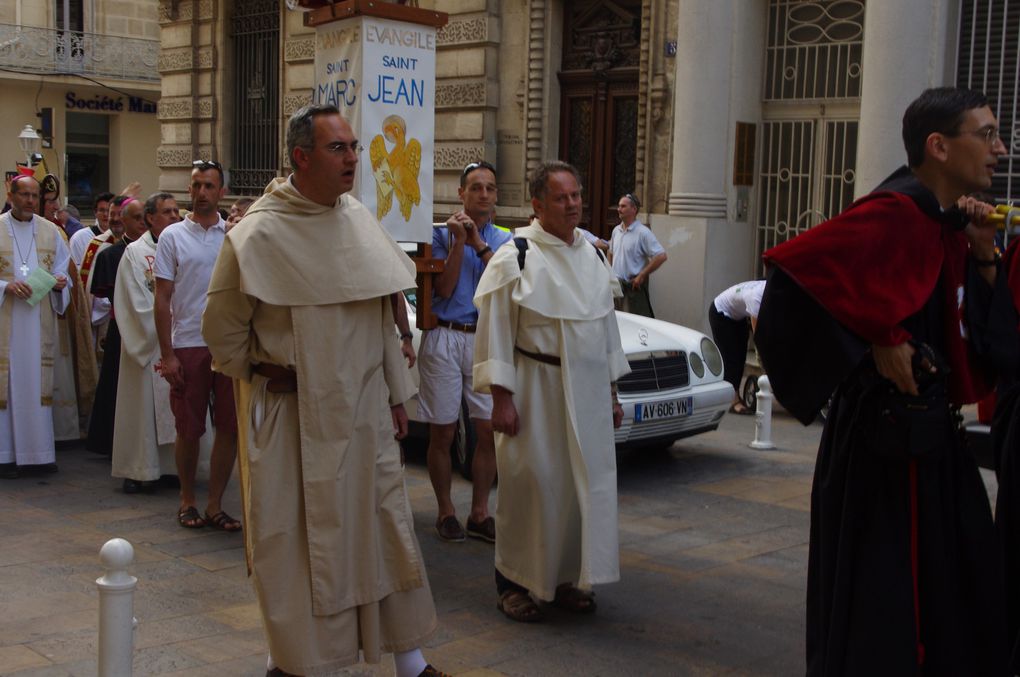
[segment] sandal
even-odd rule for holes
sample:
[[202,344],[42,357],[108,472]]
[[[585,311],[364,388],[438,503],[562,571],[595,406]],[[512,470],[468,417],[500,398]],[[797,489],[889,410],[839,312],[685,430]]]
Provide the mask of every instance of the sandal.
[[181,507],[177,515],[177,521],[181,527],[192,529],[198,529],[206,526],[206,522],[198,512],[194,506]]
[[728,412],[733,414],[746,416],[753,415],[756,413],[753,409],[747,407],[741,403],[735,403],[729,408]]
[[516,621],[524,623],[537,622],[543,620],[544,614],[528,593],[524,591],[511,589],[503,592],[497,602],[497,608],[509,618]]
[[595,612],[597,608],[593,592],[587,592],[569,584],[564,584],[557,587],[555,597],[552,604],[562,609],[581,614],[590,614]]
[[234,532],[242,530],[242,525],[240,521],[233,518],[222,510],[211,516],[206,512],[204,521],[216,529],[228,532]]

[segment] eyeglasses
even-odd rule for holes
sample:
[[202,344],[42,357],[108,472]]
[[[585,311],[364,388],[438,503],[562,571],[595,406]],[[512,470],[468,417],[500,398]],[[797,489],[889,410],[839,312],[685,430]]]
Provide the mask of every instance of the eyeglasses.
[[216,161],[196,160],[192,162],[192,167],[201,171],[206,171],[210,169],[216,169],[221,172],[223,171],[222,165]]
[[366,148],[356,140],[351,143],[337,142],[329,144],[325,147],[327,151],[339,155],[345,155],[350,151],[357,155],[361,153]]
[[990,125],[976,130],[959,130],[959,133],[964,133],[972,135],[982,139],[987,145],[991,146],[1001,139],[998,128]]

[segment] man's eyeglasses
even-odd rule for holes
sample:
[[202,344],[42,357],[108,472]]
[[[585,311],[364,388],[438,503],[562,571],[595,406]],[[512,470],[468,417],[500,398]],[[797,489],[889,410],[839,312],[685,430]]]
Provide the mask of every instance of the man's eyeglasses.
[[987,145],[991,146],[1001,139],[998,128],[990,125],[976,130],[960,130],[959,133],[964,133],[972,135],[982,139]]
[[200,160],[196,160],[192,162],[192,167],[201,171],[206,171],[210,169],[215,169],[221,172],[223,171],[222,165],[216,161]]
[[344,155],[348,153],[348,151],[352,152],[356,155],[360,154],[365,148],[361,143],[356,140],[349,144],[342,142],[331,143],[326,146],[326,150],[337,155]]

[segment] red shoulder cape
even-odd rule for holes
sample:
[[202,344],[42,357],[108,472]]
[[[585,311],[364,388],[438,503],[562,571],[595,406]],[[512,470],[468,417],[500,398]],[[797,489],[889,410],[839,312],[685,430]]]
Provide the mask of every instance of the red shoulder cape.
[[836,217],[764,253],[765,264],[778,266],[845,327],[868,343],[886,346],[900,344],[911,336],[899,323],[921,309],[932,295],[939,277],[943,274],[946,356],[952,368],[950,388],[957,403],[970,402],[980,398],[987,388],[971,377],[978,372],[970,366],[974,356],[966,339],[962,307],[968,245],[964,232],[949,228],[922,211],[909,195],[890,191],[878,191],[862,198]]

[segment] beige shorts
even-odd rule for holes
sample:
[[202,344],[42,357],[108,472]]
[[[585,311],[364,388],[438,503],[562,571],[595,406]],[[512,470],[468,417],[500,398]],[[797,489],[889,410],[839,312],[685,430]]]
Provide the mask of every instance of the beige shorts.
[[441,327],[423,333],[418,357],[419,381],[419,419],[427,423],[447,424],[456,422],[460,415],[462,399],[466,402],[470,419],[491,420],[492,400],[489,394],[474,392],[472,376],[475,334]]

